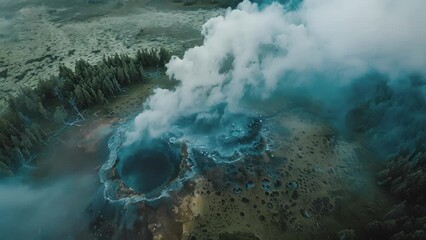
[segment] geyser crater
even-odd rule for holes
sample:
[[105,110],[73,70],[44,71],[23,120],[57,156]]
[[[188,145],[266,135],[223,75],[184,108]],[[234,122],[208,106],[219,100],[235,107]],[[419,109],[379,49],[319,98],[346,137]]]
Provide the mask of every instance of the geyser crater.
[[207,133],[199,129],[196,124],[186,122],[182,125],[178,125],[158,138],[153,138],[145,135],[141,140],[126,145],[126,135],[132,127],[131,121],[120,126],[109,140],[108,146],[110,150],[110,155],[100,171],[101,182],[105,184],[104,197],[110,201],[131,202],[153,202],[181,189],[186,181],[190,180],[212,167],[231,164],[252,157],[259,157],[269,153],[275,145],[273,138],[263,116],[256,116],[249,114],[236,114],[227,116],[228,120],[222,121],[220,125],[210,129]]
[[118,152],[117,172],[123,183],[137,193],[148,194],[165,186],[178,176],[179,172],[179,168],[182,160],[179,147],[172,145],[161,139],[159,139],[146,142],[147,141],[138,142],[129,146],[123,146]]
[[117,201],[127,203],[145,201],[149,202],[158,200],[166,196],[172,191],[176,191],[180,189],[185,181],[194,175],[195,165],[188,156],[188,152],[186,144],[182,141],[173,141],[173,137],[166,135],[156,139],[146,138],[128,145],[124,144],[125,140],[125,134],[128,130],[129,125],[125,124],[118,128],[108,142],[108,146],[110,150],[110,154],[107,161],[102,167],[100,171],[100,178],[105,187],[104,192],[104,197],[108,200],[113,202]]

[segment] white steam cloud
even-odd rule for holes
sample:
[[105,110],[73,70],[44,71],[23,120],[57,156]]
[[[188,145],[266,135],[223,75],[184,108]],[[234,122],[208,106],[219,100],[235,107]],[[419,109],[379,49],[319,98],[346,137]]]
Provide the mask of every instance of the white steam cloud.
[[305,0],[297,10],[289,12],[277,3],[261,8],[245,0],[234,10],[228,10],[225,15],[210,19],[203,27],[202,32],[204,39],[204,45],[187,50],[182,59],[174,57],[167,66],[167,75],[180,81],[180,85],[174,90],[157,89],[145,105],[145,110],[135,118],[133,131],[128,134],[127,143],[132,142],[146,134],[156,137],[162,134],[181,117],[195,115],[199,118],[215,117],[214,106],[225,103],[228,111],[237,111],[241,99],[246,96],[268,97],[278,86],[287,86],[309,84],[321,75],[321,85],[326,88],[331,84],[342,84],[371,71],[377,71],[392,77],[397,77],[413,73],[426,75],[426,16],[423,12],[426,7],[426,1],[420,0],[397,1],[393,0]]

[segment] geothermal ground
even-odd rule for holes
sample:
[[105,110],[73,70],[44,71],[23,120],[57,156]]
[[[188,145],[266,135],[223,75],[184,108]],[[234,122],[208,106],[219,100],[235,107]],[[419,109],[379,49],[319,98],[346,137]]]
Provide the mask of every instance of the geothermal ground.
[[[22,164],[13,176],[0,178],[0,239],[19,239],[184,240],[389,239],[371,237],[366,228],[397,235],[413,232],[415,237],[390,239],[424,239],[426,212],[422,197],[409,201],[423,191],[426,184],[424,172],[424,122],[426,110],[424,98],[426,82],[419,71],[407,78],[403,74],[419,67],[415,60],[398,65],[404,69],[395,74],[396,64],[380,52],[397,49],[399,45],[373,44],[374,50],[357,51],[358,40],[339,39],[323,48],[315,40],[326,42],[318,30],[325,24],[327,34],[333,35],[325,19],[301,27],[300,23],[309,9],[305,8],[293,19],[286,5],[260,8],[247,2],[237,12],[220,8],[221,1],[184,1],[114,0],[108,1],[0,0],[0,104],[6,113],[6,97],[17,94],[21,86],[35,88],[40,80],[56,74],[61,64],[71,67],[80,59],[96,65],[106,56],[117,54],[135,55],[142,48],[165,48],[175,55],[165,67],[147,67],[143,69],[143,81],[129,84],[112,97],[79,111],[74,109],[58,123],[45,115],[40,128],[46,138],[31,158],[26,159],[21,148],[13,148]],[[377,183],[377,173],[385,164],[383,155],[391,153],[396,165],[380,172],[381,186]],[[18,111],[18,118],[27,134],[34,119]],[[337,78],[352,76],[355,83],[334,84]],[[226,16],[209,21],[201,35],[202,24],[219,15]],[[392,185],[397,197],[382,187]],[[346,52],[346,41],[357,46]],[[411,172],[408,179],[397,171]],[[14,131],[13,124],[7,123],[7,131]],[[132,65],[124,65],[123,77]],[[400,159],[416,159],[404,165]],[[0,171],[6,165],[0,157]],[[404,231],[393,232],[400,224]],[[402,150],[387,153],[388,148]],[[1,132],[0,140],[9,139]],[[19,142],[14,135],[10,142]],[[370,67],[378,72],[366,71]]]
[[[173,138],[172,144],[166,140],[137,147],[136,155],[124,156],[128,147],[111,146],[111,134],[117,133],[127,120],[119,117],[127,114],[119,109],[113,115],[107,111],[97,112],[98,116],[81,124],[70,128],[58,137],[54,146],[37,164],[39,168],[31,171],[36,178],[53,181],[71,174],[89,178],[66,189],[73,192],[83,183],[88,196],[95,195],[85,200],[95,218],[91,218],[92,230],[80,230],[79,239],[87,239],[88,235],[100,239],[152,239],[233,239],[323,239],[339,235],[350,236],[355,232],[362,240],[363,230],[368,222],[383,215],[394,202],[376,186],[369,151],[356,142],[348,142],[338,137],[333,129],[326,125],[314,110],[307,112],[296,108],[291,102],[279,105],[267,104],[260,109],[254,108],[251,117],[262,119],[260,133],[248,142],[255,147],[253,151],[248,151],[237,161],[217,162],[213,156],[199,151],[209,149],[192,138],[187,139],[184,147]],[[142,85],[128,95],[123,96],[124,104],[120,98],[110,104],[120,104],[123,110],[132,107],[140,93],[150,89]],[[111,157],[111,151],[118,151],[114,163],[110,165],[104,162]],[[106,177],[100,186],[96,177],[101,169],[101,180]],[[189,158],[193,158],[192,169],[188,167]],[[102,204],[104,196],[112,202]],[[107,172],[102,171],[105,165],[111,166]],[[122,227],[128,221],[134,226]],[[242,126],[245,132],[252,125]],[[106,182],[110,183],[105,191],[103,186]],[[225,132],[232,130],[232,125]]]

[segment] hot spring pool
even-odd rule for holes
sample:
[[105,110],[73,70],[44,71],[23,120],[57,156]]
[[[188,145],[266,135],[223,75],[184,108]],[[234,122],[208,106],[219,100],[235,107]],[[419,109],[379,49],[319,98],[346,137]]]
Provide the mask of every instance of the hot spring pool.
[[164,186],[178,176],[181,159],[179,149],[175,149],[167,143],[161,140],[157,140],[147,143],[139,143],[124,147],[119,150],[118,155],[117,172],[124,183],[126,185],[136,192],[146,194],[150,193]]
[[178,191],[183,187],[185,182],[209,168],[222,164],[229,164],[241,160],[245,156],[258,156],[264,154],[266,150],[274,146],[273,140],[267,138],[268,128],[263,125],[262,116],[246,116],[237,115],[232,118],[237,121],[227,121],[225,125],[208,134],[190,131],[184,127],[180,130],[171,131],[155,139],[147,137],[129,145],[124,144],[126,139],[126,134],[129,130],[129,124],[124,124],[117,129],[108,142],[110,153],[107,160],[100,170],[100,178],[105,187],[103,196],[110,201],[129,202],[154,202],[169,195],[169,193]]

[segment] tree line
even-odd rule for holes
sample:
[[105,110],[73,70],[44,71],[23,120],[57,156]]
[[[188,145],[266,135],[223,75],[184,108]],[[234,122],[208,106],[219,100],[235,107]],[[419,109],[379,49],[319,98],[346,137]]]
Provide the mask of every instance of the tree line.
[[53,121],[59,124],[64,123],[67,116],[74,115],[84,120],[84,116],[81,111],[90,107],[101,104],[107,104],[109,99],[122,92],[124,87],[136,82],[141,82],[145,81],[144,68],[163,67],[170,60],[171,55],[166,49],[143,49],[138,51],[134,57],[123,54],[106,57],[97,64],[91,64],[84,60],[78,60],[73,69],[60,64],[58,74],[39,81],[38,85],[33,89],[26,87],[20,88],[15,96],[7,96],[8,108],[0,118],[0,176],[13,175],[27,160],[32,158],[33,154],[46,140],[49,134],[46,128]]

